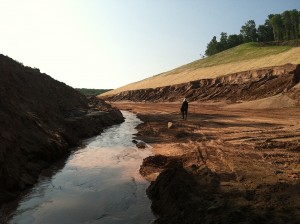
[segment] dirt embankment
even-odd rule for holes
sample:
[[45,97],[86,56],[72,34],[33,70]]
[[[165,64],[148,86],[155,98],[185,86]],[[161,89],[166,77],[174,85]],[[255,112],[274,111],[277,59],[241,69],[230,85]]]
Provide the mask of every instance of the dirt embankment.
[[130,110],[137,114],[145,122],[138,126],[138,138],[150,144],[154,155],[145,159],[139,172],[152,183],[146,192],[152,201],[152,210],[160,216],[155,223],[186,223],[190,224],[207,223],[221,223],[225,224],[240,223],[299,223],[300,217],[300,159],[300,151],[299,147],[300,137],[300,108],[286,108],[254,110],[222,107],[218,104],[206,104],[194,103],[190,104],[188,119],[183,121],[179,113],[180,103],[129,103],[120,102],[115,104],[120,108]]
[[186,97],[191,101],[207,101],[211,100],[215,101],[224,100],[232,102],[247,101],[260,99],[273,96],[284,92],[289,98],[290,96],[299,103],[299,91],[296,93],[290,93],[290,90],[300,81],[300,65],[286,64],[288,65],[253,70],[236,73],[213,79],[204,79],[176,85],[154,88],[134,90],[122,92],[115,95],[107,96],[103,96],[103,99],[111,101],[122,101],[127,100],[135,102],[149,101],[150,102],[171,102],[179,100]]
[[25,66],[5,56],[0,55],[0,205],[5,202],[12,200],[21,191],[33,185],[36,181],[41,170],[59,158],[69,153],[71,147],[76,146],[80,143],[80,139],[88,137],[99,133],[106,126],[122,122],[124,119],[120,111],[101,100],[94,98],[88,99],[77,91],[63,83],[57,81],[45,74],[41,74],[38,69],[33,69]]

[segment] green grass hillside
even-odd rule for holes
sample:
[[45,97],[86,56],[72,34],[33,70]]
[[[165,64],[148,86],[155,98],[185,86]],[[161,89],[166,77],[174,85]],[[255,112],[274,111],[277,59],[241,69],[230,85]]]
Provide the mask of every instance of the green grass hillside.
[[203,67],[209,67],[228,63],[235,62],[252,59],[258,59],[267,56],[271,55],[275,55],[289,50],[293,47],[289,46],[277,46],[263,45],[259,43],[255,42],[250,42],[252,43],[246,43],[219,53],[203,59],[202,60],[198,60],[189,64],[183,67],[189,68],[190,67],[196,68]]
[[167,72],[162,73],[134,83],[132,83],[114,90],[106,92],[103,95],[115,94],[124,91],[138,89],[152,88],[183,83],[195,80],[213,78],[233,73],[266,67],[283,65],[288,63],[295,64],[300,64],[300,47],[295,47],[290,44],[282,46],[278,44],[247,43],[246,43],[219,53],[209,57],[192,62]]

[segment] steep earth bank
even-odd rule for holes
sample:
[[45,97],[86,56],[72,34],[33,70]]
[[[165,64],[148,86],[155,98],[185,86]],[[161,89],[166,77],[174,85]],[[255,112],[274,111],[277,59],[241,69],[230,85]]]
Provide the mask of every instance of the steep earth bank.
[[80,139],[95,135],[99,133],[106,126],[122,122],[124,119],[120,111],[101,100],[96,98],[87,98],[72,88],[64,84],[53,79],[48,75],[40,73],[38,69],[33,69],[25,66],[5,56],[0,55],[0,205],[15,198],[21,191],[33,185],[36,181],[41,170],[59,158],[69,153],[71,147],[76,146],[80,143]]
[[300,217],[300,183],[299,179],[300,175],[300,112],[299,107],[255,110],[222,107],[226,104],[204,103],[194,103],[190,104],[188,119],[183,121],[179,113],[180,103],[143,103],[119,102],[114,104],[119,108],[133,111],[145,122],[138,127],[139,131],[137,137],[151,145],[151,149],[154,155],[145,159],[140,169],[140,173],[152,183],[146,192],[152,201],[152,210],[160,216],[155,223],[186,223],[190,224],[209,223],[231,224],[236,223],[295,223],[299,223]]
[[300,65],[286,64],[287,65],[259,69],[236,73],[213,79],[204,79],[176,85],[154,88],[134,90],[122,92],[115,95],[100,96],[104,99],[111,101],[122,101],[127,100],[137,102],[147,101],[152,102],[173,102],[186,97],[191,101],[216,101],[225,100],[231,102],[235,102],[255,100],[273,96],[282,93],[291,98],[299,103],[299,91],[292,91],[292,88],[300,81]]

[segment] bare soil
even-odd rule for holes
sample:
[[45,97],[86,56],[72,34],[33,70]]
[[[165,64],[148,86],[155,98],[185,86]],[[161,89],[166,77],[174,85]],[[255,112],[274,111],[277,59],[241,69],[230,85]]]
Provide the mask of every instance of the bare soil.
[[152,183],[146,192],[152,201],[152,209],[159,217],[155,223],[296,223],[300,223],[300,111],[299,107],[255,110],[254,109],[228,108],[222,103],[190,103],[188,119],[184,121],[179,113],[180,103],[140,103],[118,102],[113,104],[120,109],[130,110],[138,115],[144,122],[138,128],[138,138],[146,142],[152,146],[153,156],[146,158],[140,168],[140,173]]
[[0,170],[0,223],[5,223],[3,204],[14,200],[20,193],[34,185],[37,181],[41,170],[48,167],[56,161],[64,157],[70,153],[70,148],[81,144],[81,139],[93,136],[98,134],[107,126],[123,122],[124,119],[120,111],[101,100],[95,97],[88,98],[69,86],[52,78],[36,69],[24,66],[10,58],[0,54]]
[[[122,101],[145,102],[175,102],[186,97],[191,101],[197,101],[201,102],[206,101],[218,101],[237,102],[241,103],[243,102],[269,98],[268,100],[274,107],[281,101],[287,103],[283,106],[293,106],[300,105],[300,91],[298,85],[300,78],[300,65],[286,64],[287,65],[273,67],[263,68],[234,73],[221,77],[209,79],[204,79],[173,85],[155,88],[151,88],[126,91],[114,95],[106,96],[101,96],[101,98],[111,101]],[[168,82],[162,82],[166,84]]]

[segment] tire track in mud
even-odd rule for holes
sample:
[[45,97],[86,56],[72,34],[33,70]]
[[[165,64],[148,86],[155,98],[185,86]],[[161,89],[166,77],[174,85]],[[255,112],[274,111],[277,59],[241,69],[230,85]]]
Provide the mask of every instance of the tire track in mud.
[[199,156],[198,156],[206,167],[212,171],[220,174],[220,178],[224,181],[229,179],[231,180],[234,175],[236,180],[241,180],[242,177],[237,170],[235,165],[234,165],[233,161],[230,161],[228,153],[223,150],[224,146],[225,145],[223,140],[219,139],[217,140],[211,140],[207,143],[202,143],[201,146],[198,146],[197,149]]

